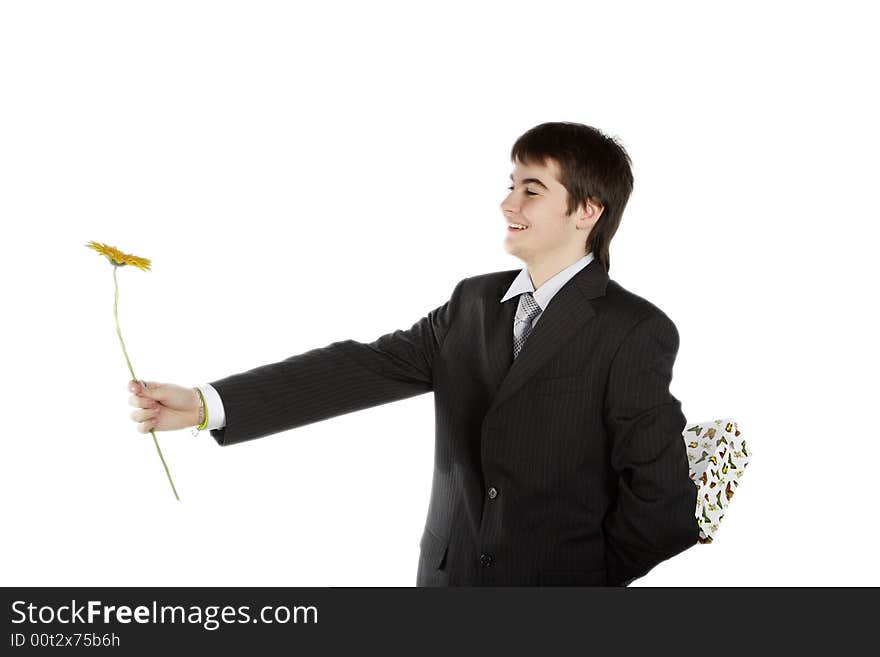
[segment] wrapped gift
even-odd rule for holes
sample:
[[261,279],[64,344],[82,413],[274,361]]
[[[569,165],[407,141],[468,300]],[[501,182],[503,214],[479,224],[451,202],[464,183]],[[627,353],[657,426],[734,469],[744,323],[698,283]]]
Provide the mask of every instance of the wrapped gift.
[[720,523],[728,508],[749,460],[750,454],[736,422],[729,418],[687,425],[683,433],[687,449],[691,477],[698,489],[697,503],[695,512],[700,528],[699,543],[711,543]]

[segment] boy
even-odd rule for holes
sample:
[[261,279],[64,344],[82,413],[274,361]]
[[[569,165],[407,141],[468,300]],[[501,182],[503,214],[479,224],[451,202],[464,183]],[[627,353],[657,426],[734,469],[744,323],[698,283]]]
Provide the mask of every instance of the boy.
[[140,432],[201,425],[223,446],[273,434],[327,418],[432,391],[436,399],[435,471],[417,573],[417,586],[484,585],[625,585],[698,541],[699,529],[694,513],[697,491],[691,480],[682,432],[686,421],[669,387],[680,338],[672,321],[657,307],[609,279],[610,245],[633,187],[630,158],[617,141],[586,125],[558,122],[541,124],[523,134],[513,146],[510,194],[501,203],[507,234],[504,248],[524,262],[525,268],[470,277],[458,282],[449,300],[407,329],[391,332],[368,344],[345,340],[195,388],[165,384],[129,385]]

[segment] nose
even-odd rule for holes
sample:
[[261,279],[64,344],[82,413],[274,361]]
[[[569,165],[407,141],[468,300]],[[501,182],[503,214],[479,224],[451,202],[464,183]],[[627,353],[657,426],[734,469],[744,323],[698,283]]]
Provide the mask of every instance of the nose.
[[509,194],[500,204],[500,208],[505,217],[510,217],[514,213],[519,213],[519,206],[514,201],[513,194]]

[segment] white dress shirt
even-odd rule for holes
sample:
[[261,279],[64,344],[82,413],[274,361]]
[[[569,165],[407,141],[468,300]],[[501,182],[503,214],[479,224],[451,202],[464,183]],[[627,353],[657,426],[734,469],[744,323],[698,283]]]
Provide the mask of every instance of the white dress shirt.
[[[500,301],[502,302],[527,292],[531,292],[541,311],[533,320],[532,327],[535,326],[553,297],[572,277],[589,264],[595,258],[590,252],[543,283],[536,291],[527,268],[522,269],[512,283]],[[208,415],[208,421],[207,430],[218,429],[225,426],[225,413],[221,398],[216,390],[209,383],[198,387],[204,396]]]
[[535,326],[553,297],[559,290],[566,283],[576,274],[590,263],[594,258],[592,251],[545,281],[536,291],[527,268],[523,268],[514,280],[501,300],[502,303],[510,298],[517,297],[526,292],[531,292],[541,311],[534,319],[532,323],[532,329]]

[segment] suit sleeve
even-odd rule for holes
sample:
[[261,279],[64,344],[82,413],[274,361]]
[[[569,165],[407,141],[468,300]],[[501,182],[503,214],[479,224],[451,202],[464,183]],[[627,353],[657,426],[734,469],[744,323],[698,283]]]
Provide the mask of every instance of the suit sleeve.
[[449,328],[457,312],[464,280],[456,285],[449,301],[431,311],[407,330],[397,330],[381,336],[371,343],[344,340],[215,381],[210,382],[221,398],[225,414],[225,426],[210,432],[219,445],[224,446],[258,438],[337,416],[433,391],[433,366]]
[[613,359],[607,385],[604,412],[610,439],[611,465],[618,477],[617,501],[602,522],[605,533],[607,578],[610,585],[627,585],[660,563],[698,543],[699,527],[695,514],[697,489],[689,476],[689,467],[683,435],[686,422],[680,403],[668,390],[679,345],[679,336],[675,325],[664,313],[657,311],[638,322],[630,331]]

